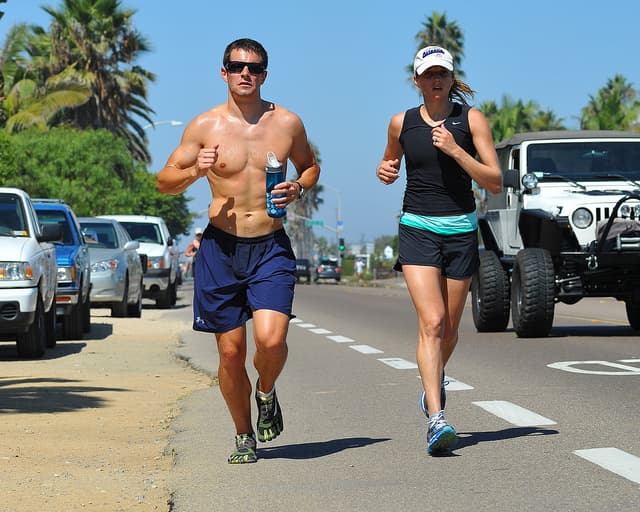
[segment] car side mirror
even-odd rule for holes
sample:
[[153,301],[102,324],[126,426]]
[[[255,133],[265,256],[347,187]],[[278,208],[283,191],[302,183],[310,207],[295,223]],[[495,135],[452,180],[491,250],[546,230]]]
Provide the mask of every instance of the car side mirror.
[[512,188],[515,190],[519,190],[520,186],[519,171],[515,169],[508,169],[503,176],[503,188],[508,188],[506,187]]
[[45,224],[41,226],[41,234],[38,238],[38,242],[48,242],[61,241],[63,237],[62,226],[58,223],[54,224]]
[[126,250],[136,250],[138,249],[140,245],[139,241],[135,240],[131,240],[127,242],[126,242],[123,248]]
[[174,240],[173,238],[169,238],[167,241],[167,246],[173,246],[174,244]]

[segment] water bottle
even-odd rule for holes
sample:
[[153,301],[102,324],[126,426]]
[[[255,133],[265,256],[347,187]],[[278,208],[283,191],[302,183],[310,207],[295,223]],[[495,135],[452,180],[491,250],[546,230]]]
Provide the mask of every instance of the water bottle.
[[284,171],[283,164],[279,162],[276,156],[273,152],[267,152],[266,179],[266,203],[268,215],[273,218],[280,218],[286,215],[286,209],[276,207],[272,201],[272,197],[282,197],[282,195],[278,195],[272,196],[272,191],[275,185],[284,181]]

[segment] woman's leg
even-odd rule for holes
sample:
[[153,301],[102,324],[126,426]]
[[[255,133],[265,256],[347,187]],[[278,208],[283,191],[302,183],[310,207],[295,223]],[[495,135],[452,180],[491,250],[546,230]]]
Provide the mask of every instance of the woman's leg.
[[426,392],[428,411],[430,415],[441,410],[440,392],[442,373],[444,365],[444,348],[443,337],[445,332],[446,318],[446,310],[445,297],[443,293],[441,270],[437,267],[410,265],[403,265],[403,273],[418,317],[418,340],[416,356],[423,386]]

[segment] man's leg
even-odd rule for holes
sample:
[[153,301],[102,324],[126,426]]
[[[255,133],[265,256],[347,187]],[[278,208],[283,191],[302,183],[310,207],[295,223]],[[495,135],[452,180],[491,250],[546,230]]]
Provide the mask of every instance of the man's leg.
[[259,441],[269,441],[276,438],[283,430],[282,412],[279,405],[275,391],[275,383],[285,364],[288,353],[286,338],[289,322],[288,315],[276,311],[262,309],[253,312],[253,326],[256,348],[254,362],[259,378],[256,387],[256,397],[259,413],[257,424],[257,436]]
[[251,421],[251,406],[250,402],[252,386],[246,370],[246,328],[242,326],[227,332],[216,334],[219,358],[218,380],[221,391],[233,420],[237,434],[253,432]]

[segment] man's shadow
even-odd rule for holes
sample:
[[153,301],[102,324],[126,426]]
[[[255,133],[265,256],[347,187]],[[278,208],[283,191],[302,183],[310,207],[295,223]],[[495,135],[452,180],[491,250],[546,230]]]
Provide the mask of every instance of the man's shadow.
[[279,458],[290,459],[309,459],[322,457],[340,452],[347,449],[361,448],[373,444],[390,440],[390,438],[381,438],[353,437],[351,438],[336,439],[327,441],[287,445],[274,447],[263,448],[259,448],[259,457],[263,459],[275,459]]

